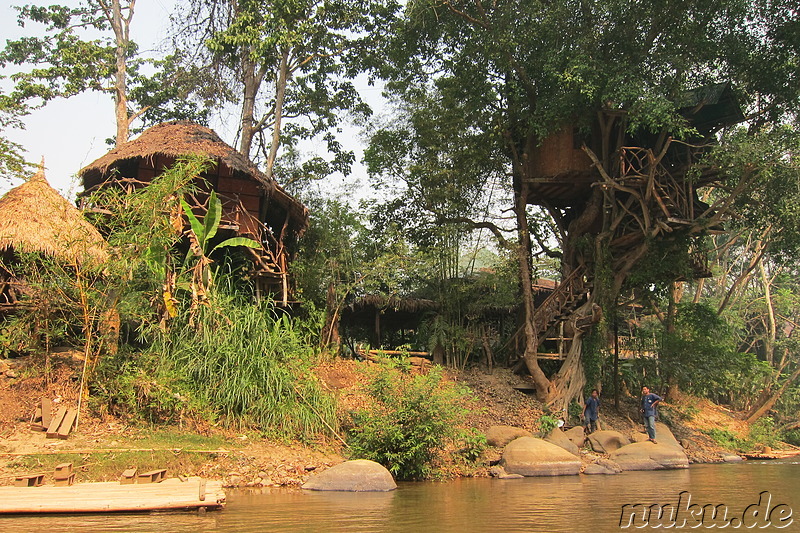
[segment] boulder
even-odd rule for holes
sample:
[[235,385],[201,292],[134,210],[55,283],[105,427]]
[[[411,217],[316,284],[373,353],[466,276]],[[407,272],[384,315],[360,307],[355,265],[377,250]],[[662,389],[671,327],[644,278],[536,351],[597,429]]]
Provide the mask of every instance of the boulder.
[[601,465],[596,463],[593,463],[586,466],[582,474],[589,475],[609,475],[616,474],[619,473],[608,469]]
[[509,443],[514,440],[521,437],[531,437],[532,433],[521,428],[510,426],[491,426],[486,433],[487,443],[491,446],[500,447],[504,447]]
[[594,461],[594,464],[597,464],[615,473],[620,473],[623,471],[619,464],[609,459],[603,458],[599,458]]
[[517,474],[510,474],[505,471],[502,467],[498,466],[494,466],[490,468],[490,474],[491,476],[502,480],[523,478],[524,476]]
[[572,454],[560,447],[544,440],[532,437],[521,437],[509,443],[505,448],[501,465],[505,471],[511,474],[520,474],[524,476],[542,476],[575,475],[580,472],[581,462]]
[[640,442],[644,442],[649,440],[648,434],[646,433],[636,432],[631,435],[631,439],[630,439],[632,443]]
[[688,458],[680,446],[676,446],[667,442],[663,443],[654,443],[646,441],[626,445],[610,454],[610,459],[619,464],[623,471],[640,470],[648,470],[671,469],[688,468]]
[[733,454],[723,454],[722,458],[723,462],[728,463],[740,462],[744,460],[741,456]]
[[588,437],[589,441],[593,450],[599,453],[611,453],[621,448],[622,447],[630,444],[630,442],[624,435],[619,432],[611,430],[604,430],[591,433]]
[[681,444],[672,433],[668,426],[660,422],[656,422],[656,440],[657,442],[677,447],[683,449],[683,447]]
[[395,490],[397,486],[390,472],[383,466],[373,461],[367,460],[350,460],[342,463],[312,476],[301,488],[309,490],[330,491],[373,492],[383,492]]
[[565,436],[567,436],[578,448],[582,448],[585,442],[586,438],[583,426],[576,426],[564,432]]
[[581,455],[579,447],[572,442],[560,428],[556,427],[546,436],[544,440],[556,445],[577,456]]

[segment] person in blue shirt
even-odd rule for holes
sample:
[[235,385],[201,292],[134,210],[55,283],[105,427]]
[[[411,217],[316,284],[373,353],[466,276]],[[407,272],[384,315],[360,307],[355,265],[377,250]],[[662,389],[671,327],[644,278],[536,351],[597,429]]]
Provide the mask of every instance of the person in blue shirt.
[[641,406],[640,411],[644,419],[644,423],[647,431],[650,442],[656,443],[656,431],[655,427],[656,407],[663,398],[651,392],[647,386],[643,386],[642,391]]
[[599,408],[600,406],[599,393],[597,389],[593,389],[589,398],[587,398],[583,412],[584,423],[587,433],[591,433],[597,430],[597,423],[599,416]]

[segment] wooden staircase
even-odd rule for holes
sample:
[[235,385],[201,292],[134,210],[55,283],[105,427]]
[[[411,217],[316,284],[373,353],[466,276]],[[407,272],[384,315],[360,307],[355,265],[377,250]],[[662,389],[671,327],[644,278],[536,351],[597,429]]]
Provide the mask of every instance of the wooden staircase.
[[536,309],[534,313],[534,325],[536,329],[538,341],[540,346],[547,338],[553,334],[556,327],[562,322],[567,319],[576,308],[585,302],[588,293],[592,287],[592,283],[585,279],[586,268],[582,265],[571,272]]

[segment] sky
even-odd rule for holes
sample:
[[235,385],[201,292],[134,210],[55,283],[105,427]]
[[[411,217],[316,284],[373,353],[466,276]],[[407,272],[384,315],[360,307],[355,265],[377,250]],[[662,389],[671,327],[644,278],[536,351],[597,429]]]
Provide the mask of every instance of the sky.
[[[44,156],[46,176],[51,185],[68,198],[73,198],[81,188],[76,174],[81,168],[97,159],[110,149],[105,140],[115,134],[114,110],[111,95],[94,92],[88,92],[71,98],[55,100],[24,118],[26,129],[5,131],[7,137],[23,146],[28,160],[37,164]],[[131,26],[131,38],[138,44],[143,54],[156,49],[166,37],[175,0],[137,0]],[[357,162],[350,177],[335,175],[325,180],[323,187],[333,194],[360,189],[363,197],[366,184],[366,171],[360,163],[363,147],[360,130],[353,126],[346,126],[341,137],[344,146],[356,152]],[[43,26],[31,23],[24,29],[17,25],[17,13],[10,2],[0,2],[0,41],[4,46],[6,39],[15,39],[34,31],[41,31]],[[213,120],[210,126],[228,143],[234,144],[237,123],[235,115]],[[380,88],[370,87],[363,83],[357,83],[364,99],[378,111],[384,105]],[[21,182],[0,178],[0,195]],[[319,151],[325,156],[322,144],[309,143],[302,148],[307,152]],[[30,3],[46,5],[56,2],[36,0]],[[73,5],[78,3],[73,0],[61,0],[60,4]],[[12,0],[14,6],[30,2]],[[4,76],[10,72],[0,71]]]

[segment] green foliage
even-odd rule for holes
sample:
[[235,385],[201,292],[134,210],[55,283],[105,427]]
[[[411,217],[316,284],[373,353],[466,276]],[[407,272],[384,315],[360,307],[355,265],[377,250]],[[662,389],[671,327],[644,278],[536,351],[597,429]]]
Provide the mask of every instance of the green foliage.
[[713,429],[703,431],[709,436],[719,445],[724,448],[733,451],[739,451],[747,449],[748,445],[746,441],[738,437],[728,430],[716,428],[711,428]]
[[768,446],[774,446],[780,441],[780,436],[777,432],[775,426],[774,419],[770,417],[762,417],[751,425],[748,435],[749,444],[752,449],[759,449]]
[[488,446],[487,438],[484,434],[473,428],[468,431],[463,431],[460,440],[460,446],[458,450],[458,455],[469,463],[476,463]]
[[457,427],[463,421],[467,410],[460,404],[469,391],[444,380],[442,369],[437,366],[427,374],[411,375],[390,361],[381,364],[369,373],[366,390],[373,402],[371,406],[353,413],[352,426],[348,433],[348,441],[351,447],[351,457],[370,459],[385,465],[397,479],[424,479],[431,476],[433,463],[446,446],[457,443],[460,436],[472,450],[465,453],[469,457],[476,457],[479,437],[463,435]]
[[[634,360],[627,379],[629,387],[637,388],[646,382],[664,388],[671,384],[676,384],[684,391],[705,396],[718,401],[744,403],[754,400],[760,389],[757,383],[769,374],[769,366],[760,361],[752,354],[739,352],[736,337],[730,325],[705,303],[693,304],[679,304],[672,332],[668,331],[663,324],[654,320],[643,322],[636,332],[636,347],[641,355]],[[660,383],[654,383],[652,376],[659,376]]]
[[[9,96],[25,114],[29,108],[39,108],[55,98],[66,98],[88,91],[95,91],[115,96],[118,70],[115,39],[112,30],[113,11],[112,4],[118,4],[122,16],[126,78],[126,97],[129,103],[138,109],[127,110],[126,121],[135,116],[150,124],[172,119],[187,119],[204,122],[207,112],[189,97],[199,84],[194,81],[205,79],[194,69],[183,70],[180,66],[181,51],[176,52],[158,60],[141,55],[136,44],[127,35],[127,27],[133,15],[134,2],[85,0],[74,5],[26,6],[17,7],[19,25],[33,24],[45,27],[41,36],[25,36],[19,39],[6,41],[4,49],[0,51],[0,66],[14,65],[22,67],[10,76],[15,86]],[[0,100],[0,110],[5,108]]]
[[315,358],[288,316],[280,315],[268,304],[256,305],[222,294],[216,294],[212,306],[200,306],[191,324],[185,315],[166,331],[155,329],[150,352],[171,375],[181,376],[180,383],[201,404],[226,425],[237,427],[255,427],[270,435],[302,438],[325,432],[337,425],[334,402],[321,388],[309,370]]
[[580,423],[581,419],[581,415],[583,414],[584,406],[577,402],[578,401],[574,401],[569,403],[568,410],[568,417],[570,422],[575,423]]
[[548,414],[544,414],[538,419],[539,433],[540,437],[544,438],[554,429],[558,426],[559,419],[552,415]]

